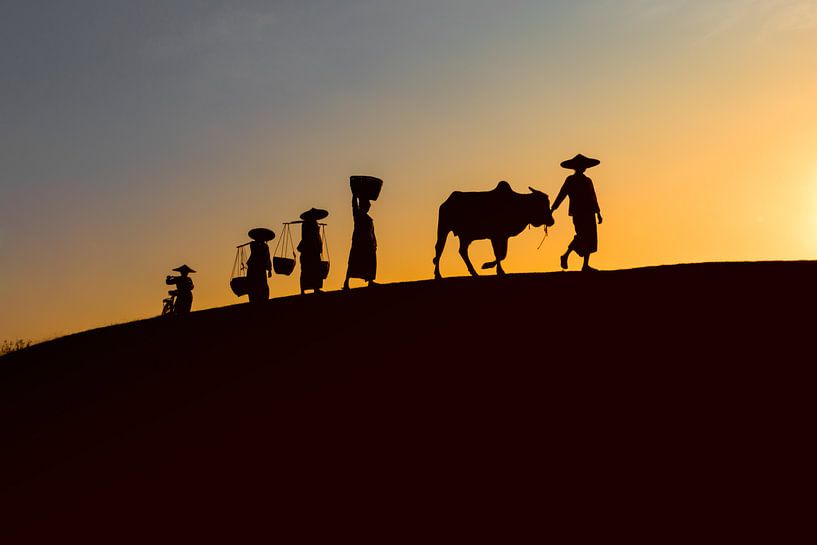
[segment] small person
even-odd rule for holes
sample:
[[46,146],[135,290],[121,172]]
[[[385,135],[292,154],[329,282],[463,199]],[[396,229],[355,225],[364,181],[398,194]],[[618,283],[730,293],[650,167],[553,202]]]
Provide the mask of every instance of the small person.
[[185,264],[172,270],[180,273],[179,277],[168,275],[166,278],[166,284],[171,285],[175,285],[177,288],[168,292],[176,297],[173,309],[173,315],[186,314],[190,312],[193,298],[192,293],[194,287],[193,280],[187,275],[197,272]]
[[551,208],[551,212],[555,212],[565,197],[569,197],[569,215],[572,216],[576,234],[560,259],[562,269],[568,269],[568,256],[574,251],[584,258],[582,271],[597,271],[589,265],[590,255],[596,252],[598,244],[597,223],[602,224],[603,219],[601,214],[592,180],[584,174],[585,170],[598,165],[601,161],[578,154],[573,158],[560,163],[563,168],[574,170],[574,173],[567,177]]

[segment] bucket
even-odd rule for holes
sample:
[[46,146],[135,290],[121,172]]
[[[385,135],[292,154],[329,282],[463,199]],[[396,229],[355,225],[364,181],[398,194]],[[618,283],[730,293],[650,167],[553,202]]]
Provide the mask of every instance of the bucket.
[[230,284],[231,289],[235,295],[240,297],[249,293],[250,289],[250,284],[249,279],[245,276],[239,276],[231,279]]
[[372,201],[376,201],[379,196],[383,183],[382,179],[370,176],[355,175],[350,177],[350,186],[354,196]]
[[293,271],[295,267],[295,259],[282,257],[273,257],[273,269],[276,274],[289,276]]
[[330,267],[330,262],[328,261],[321,261],[321,272],[323,280],[327,279],[329,273]]

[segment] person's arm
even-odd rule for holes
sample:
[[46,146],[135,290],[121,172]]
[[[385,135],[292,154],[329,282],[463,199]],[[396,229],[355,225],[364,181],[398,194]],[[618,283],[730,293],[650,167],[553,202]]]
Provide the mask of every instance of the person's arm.
[[568,177],[563,184],[561,188],[559,193],[553,203],[551,207],[551,211],[555,211],[559,207],[563,200],[567,197],[568,193],[568,188],[570,180],[570,177]]
[[594,211],[597,217],[598,224],[602,224],[603,220],[595,191],[594,187],[591,180],[590,185],[592,198],[592,202],[594,209]]

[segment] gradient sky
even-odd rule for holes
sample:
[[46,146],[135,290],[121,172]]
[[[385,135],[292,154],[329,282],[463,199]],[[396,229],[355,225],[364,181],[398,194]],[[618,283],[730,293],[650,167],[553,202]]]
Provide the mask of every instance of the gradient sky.
[[[166,289],[163,277],[183,262],[197,269],[194,310],[239,302],[227,288],[236,245],[244,242],[250,226],[279,227],[312,206],[327,208],[332,267],[327,288],[341,287],[351,235],[349,174],[372,174],[386,180],[381,198],[372,208],[379,244],[379,280],[386,282],[431,278],[437,208],[452,190],[488,190],[505,178],[519,192],[532,185],[554,197],[567,173],[558,163],[580,152],[603,161],[591,171],[605,219],[593,264],[603,269],[713,260],[814,259],[817,250],[817,0],[602,0],[570,1],[497,0],[179,1],[3,1],[0,11],[0,338],[44,338],[159,314]],[[541,228],[511,239],[507,272],[553,271],[573,231],[564,206],[540,251]],[[466,274],[451,238],[442,262],[444,276]],[[273,297],[298,292],[297,272],[291,277],[274,276],[269,283]],[[491,254],[489,243],[472,245],[475,263]]]

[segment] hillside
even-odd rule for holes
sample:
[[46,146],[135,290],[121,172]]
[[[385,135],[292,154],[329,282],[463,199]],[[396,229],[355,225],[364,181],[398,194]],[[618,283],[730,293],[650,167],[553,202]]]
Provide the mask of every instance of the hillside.
[[364,518],[410,531],[431,523],[474,524],[510,539],[506,522],[494,529],[486,516],[532,522],[545,513],[565,521],[588,515],[611,531],[654,524],[691,533],[705,521],[781,536],[775,516],[805,508],[793,499],[807,455],[802,443],[811,436],[814,308],[817,261],[681,265],[585,274],[569,272],[423,281],[273,300],[255,309],[245,304],[197,312],[183,318],[157,318],[70,335],[0,358],[0,406],[4,428],[0,493],[42,517],[90,510],[109,521],[128,517],[146,506],[175,520],[232,512],[287,518],[309,511],[344,527]]

